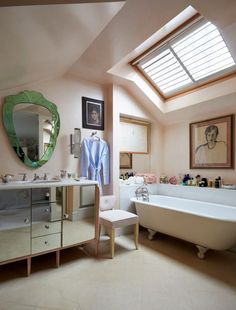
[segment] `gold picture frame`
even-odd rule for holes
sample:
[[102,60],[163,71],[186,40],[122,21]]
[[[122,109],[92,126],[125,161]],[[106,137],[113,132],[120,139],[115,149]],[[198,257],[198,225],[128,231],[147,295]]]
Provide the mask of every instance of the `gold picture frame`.
[[190,147],[190,169],[213,168],[217,169],[222,168],[233,168],[234,166],[233,138],[234,132],[234,114],[229,115],[192,123],[189,125]]

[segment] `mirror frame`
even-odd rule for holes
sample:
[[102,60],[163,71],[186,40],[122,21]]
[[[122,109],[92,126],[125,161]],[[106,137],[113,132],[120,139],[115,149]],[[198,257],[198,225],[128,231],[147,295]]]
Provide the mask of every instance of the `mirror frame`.
[[44,98],[42,94],[38,92],[25,90],[17,95],[10,95],[4,98],[3,113],[3,122],[9,141],[16,153],[20,160],[21,155],[20,151],[21,149],[15,130],[13,119],[13,110],[15,106],[22,103],[26,103],[38,105],[47,108],[52,115],[52,123],[54,124],[50,138],[49,144],[46,150],[43,155],[38,161],[34,161],[30,160],[26,154],[24,154],[24,162],[21,160],[26,165],[31,168],[38,168],[45,164],[51,157],[56,145],[56,143],[60,128],[60,118],[57,110],[57,106],[53,103]]

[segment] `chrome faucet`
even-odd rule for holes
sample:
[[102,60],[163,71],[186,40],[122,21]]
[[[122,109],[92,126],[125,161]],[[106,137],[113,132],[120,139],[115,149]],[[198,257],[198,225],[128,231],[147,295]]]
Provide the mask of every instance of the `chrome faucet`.
[[35,172],[33,180],[34,181],[39,179],[39,177]]
[[19,175],[22,175],[22,181],[26,181],[27,179],[26,173],[19,173]]
[[137,199],[141,199],[140,198],[144,201],[149,201],[149,192],[147,187],[145,183],[144,184],[136,189],[135,194]]
[[43,180],[47,180],[48,178],[47,177],[48,173],[44,173],[44,175]]

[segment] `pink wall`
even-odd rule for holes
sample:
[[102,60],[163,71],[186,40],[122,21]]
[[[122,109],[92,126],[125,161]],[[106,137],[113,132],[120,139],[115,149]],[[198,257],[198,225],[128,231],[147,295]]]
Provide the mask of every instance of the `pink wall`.
[[[175,124],[171,121],[165,127],[152,117],[142,105],[121,87],[105,88],[103,86],[79,79],[67,75],[62,78],[26,85],[23,87],[15,88],[0,92],[0,106],[2,107],[4,97],[10,94],[16,94],[25,89],[40,91],[48,100],[53,102],[57,105],[61,120],[61,125],[60,132],[55,150],[49,162],[35,171],[41,175],[45,172],[50,173],[50,178],[59,174],[61,169],[65,169],[69,172],[79,173],[79,160],[74,158],[70,153],[70,135],[75,127],[82,128],[82,118],[81,97],[84,96],[105,100],[105,131],[97,133],[109,142],[110,146],[111,160],[111,185],[105,189],[105,193],[118,192],[119,164],[119,151],[117,143],[113,143],[119,134],[119,117],[120,113],[152,121],[152,127],[151,149],[150,160],[150,171],[158,175],[165,174],[169,176],[188,173],[194,176],[197,174],[208,177],[214,178],[220,175],[227,182],[232,182],[236,183],[236,173],[235,169],[211,169],[189,170],[189,123],[200,120],[219,116],[234,113],[236,114],[236,104],[231,105],[231,108],[225,105],[225,97],[220,98],[222,109],[220,110],[208,111],[207,115],[193,117],[189,118],[186,113],[186,119]],[[12,173],[16,175],[25,171],[30,179],[35,172],[22,164],[9,144],[1,119],[0,124],[0,143],[1,147],[0,158],[0,174]],[[90,135],[92,130],[82,129],[82,138]],[[236,94],[234,94],[232,100],[236,103]]]
[[[117,106],[116,113],[118,114],[116,127],[118,131],[117,134],[119,134],[119,119],[120,115],[137,119],[144,120],[151,124],[150,135],[150,141],[149,154],[145,155],[133,155],[135,159],[134,158],[133,164],[134,162],[133,170],[140,172],[150,172],[156,174],[158,177],[160,174],[160,169],[162,165],[162,147],[163,143],[162,136],[163,138],[162,128],[163,126],[155,119],[155,115],[150,114],[149,110],[139,101],[130,93],[125,89],[120,86],[116,85],[114,88],[113,105]],[[116,147],[116,152],[120,152],[118,144]]]
[[[236,183],[236,169],[189,169],[189,123],[203,120],[225,115],[232,114],[236,114],[236,103],[233,107],[224,109],[216,115],[214,111],[206,115],[189,120],[187,119],[183,122],[177,124],[173,124],[165,127],[164,132],[164,141],[163,148],[164,154],[163,159],[163,165],[162,174],[170,176],[178,176],[179,173],[184,174],[188,173],[193,177],[199,174],[203,177],[214,179],[220,175],[226,183]],[[235,136],[234,135],[234,160],[236,164]],[[224,107],[224,97],[222,97],[222,107]],[[236,101],[236,94],[235,96],[235,103]]]
[[[148,156],[149,163],[144,165],[149,167],[148,172],[151,172],[155,174],[159,177],[162,165],[163,133],[163,127],[149,112],[147,108],[142,105],[141,100],[136,99],[132,94],[123,87],[119,85],[114,85],[113,90],[113,154],[113,191],[118,199],[117,206],[119,205],[120,189],[120,184],[119,177],[120,173],[119,164],[119,152],[120,152],[118,140],[119,135],[119,131],[120,115],[131,117],[139,119],[145,120],[151,123],[151,138],[150,145],[151,143],[150,152],[148,155],[144,156],[144,161]],[[147,172],[146,170],[141,172]]]
[[[0,143],[1,147],[0,158],[0,174],[13,173],[16,177],[18,173],[27,173],[28,178],[31,178],[36,171],[38,175],[43,175],[44,172],[48,172],[51,178],[52,177],[59,174],[61,169],[65,169],[69,172],[79,173],[79,160],[74,158],[74,156],[70,154],[70,135],[75,127],[82,128],[82,116],[81,97],[84,96],[104,100],[106,94],[104,89],[102,86],[69,76],[65,76],[65,77],[43,82],[26,85],[18,88],[8,90],[0,93],[1,103],[1,109],[2,107],[4,97],[11,94],[16,94],[25,89],[38,91],[42,93],[48,100],[53,102],[57,105],[60,117],[61,124],[59,136],[55,150],[49,162],[40,168],[34,170],[28,168],[17,158],[15,153],[9,144],[1,119],[0,124]],[[90,135],[92,130],[82,129],[82,138]],[[98,134],[103,136],[104,134],[101,130]]]

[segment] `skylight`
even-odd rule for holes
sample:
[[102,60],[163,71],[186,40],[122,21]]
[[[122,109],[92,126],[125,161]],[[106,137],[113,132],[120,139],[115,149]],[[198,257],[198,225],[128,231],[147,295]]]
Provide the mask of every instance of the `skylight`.
[[224,75],[229,72],[236,69],[235,62],[230,53],[219,31],[213,24],[202,18],[202,19],[178,35],[161,46],[157,47],[139,60],[139,59],[133,63],[144,75],[166,98],[176,94],[207,82]]

